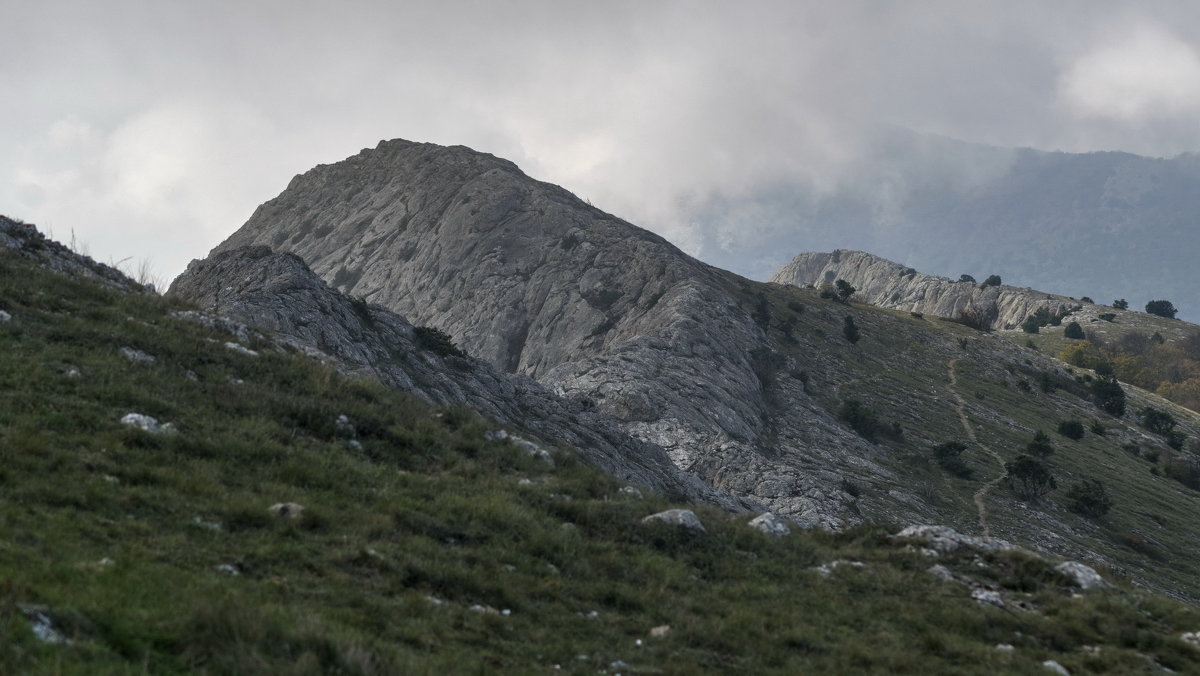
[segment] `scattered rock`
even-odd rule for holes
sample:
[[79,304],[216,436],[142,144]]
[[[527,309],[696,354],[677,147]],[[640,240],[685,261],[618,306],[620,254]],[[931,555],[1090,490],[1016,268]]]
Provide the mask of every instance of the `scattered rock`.
[[335,421],[335,434],[342,437],[352,438],[356,436],[356,430],[351,420],[344,414],[340,414]]
[[527,478],[520,478],[517,483],[520,486],[530,486],[535,485],[533,481]]
[[971,598],[981,603],[993,605],[999,607],[1004,607],[1004,602],[999,592],[994,591],[981,588],[972,589]]
[[748,525],[770,535],[779,536],[789,535],[790,529],[784,521],[771,512],[766,512],[749,521]]
[[1070,673],[1067,669],[1057,662],[1053,660],[1046,660],[1041,663],[1041,666],[1054,673],[1059,674],[1062,676],[1070,676]]
[[493,614],[497,615],[501,614],[499,610],[489,606],[478,604],[474,604],[468,608],[469,611],[486,614]]
[[438,606],[443,606],[447,604],[447,602],[434,596],[430,595],[426,595],[425,600],[433,605]]
[[120,421],[123,424],[134,427],[151,434],[161,434],[173,432],[175,427],[170,423],[160,424],[158,420],[150,416],[132,412],[122,417]]
[[487,441],[502,441],[508,439],[509,435],[507,431],[502,429],[500,430],[484,432],[484,439]]
[[71,642],[54,625],[53,621],[49,614],[49,610],[46,606],[18,604],[18,608],[25,614],[31,625],[31,629],[38,640],[50,644],[68,644]]
[[660,522],[680,527],[693,532],[707,532],[701,521],[693,511],[685,509],[670,509],[643,518],[642,523],[656,522]]
[[1185,632],[1180,635],[1180,639],[1185,643],[1199,650],[1200,650],[1200,631],[1195,632]]
[[1010,644],[995,644],[994,649],[1001,652],[1010,653],[1015,651],[1015,647]]
[[1004,540],[996,538],[965,535],[945,526],[927,525],[914,525],[905,528],[893,538],[921,541],[927,543],[929,547],[943,554],[953,552],[962,547],[984,552],[1016,550],[1015,546]]
[[955,576],[949,569],[942,565],[938,564],[927,569],[927,572],[931,574],[945,582],[951,582],[955,580]]
[[244,379],[237,378],[230,376],[227,381],[230,385],[238,386],[246,384],[245,383]]
[[193,371],[189,369],[185,372],[184,377],[186,379],[193,382],[198,382],[199,378],[197,374]]
[[68,378],[78,378],[82,376],[81,370],[74,366],[69,366],[63,371],[63,375]]
[[260,354],[256,351],[252,350],[238,343],[229,341],[231,342],[225,342],[224,345],[226,348],[244,355],[256,357]]
[[221,531],[222,527],[220,523],[213,521],[208,521],[203,519],[199,516],[195,516],[191,522],[194,525],[206,530],[215,531]]
[[638,488],[631,486],[625,486],[618,490],[618,493],[641,499],[643,496],[642,492]]
[[215,567],[218,571],[226,573],[233,576],[239,576],[241,573],[237,566],[233,564],[229,564],[221,564]]
[[832,574],[834,570],[843,567],[848,567],[857,569],[861,569],[865,568],[865,563],[858,561],[854,561],[840,559],[816,567],[817,572],[826,577]]
[[599,617],[600,613],[594,609],[589,611],[579,611],[578,615],[585,618],[590,619],[594,619]]
[[361,443],[357,439],[352,439],[347,442],[347,446],[351,449],[358,452],[363,452],[364,448]]
[[1091,567],[1081,563],[1073,561],[1068,561],[1055,566],[1055,570],[1063,574],[1072,579],[1073,583],[1082,590],[1088,590],[1096,588],[1101,588],[1109,586],[1098,573]]
[[132,363],[149,365],[156,361],[154,356],[130,347],[121,347],[118,351],[123,357]]
[[11,320],[12,318],[11,314],[5,311],[0,310],[0,323],[7,322]]
[[304,506],[300,504],[292,502],[277,503],[269,507],[268,511],[274,515],[284,519],[295,520],[301,518],[305,510]]
[[550,453],[535,443],[515,435],[508,435],[513,444],[524,450],[529,454],[537,457],[543,461],[551,467],[555,466],[555,462]]
[[661,625],[652,628],[649,633],[650,636],[656,638],[661,638],[667,636],[671,631],[671,625]]

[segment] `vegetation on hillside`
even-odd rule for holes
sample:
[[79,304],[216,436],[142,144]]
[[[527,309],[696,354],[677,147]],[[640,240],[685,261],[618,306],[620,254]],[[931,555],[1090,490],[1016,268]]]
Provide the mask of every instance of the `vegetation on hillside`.
[[[1200,612],[1146,593],[1117,587],[1076,596],[1069,581],[1048,562],[1020,552],[948,553],[935,560],[960,581],[947,582],[928,572],[931,557],[890,537],[889,526],[863,527],[838,535],[807,531],[776,539],[749,527],[744,516],[696,508],[708,532],[694,533],[640,519],[671,505],[630,490],[559,448],[550,464],[494,432],[497,426],[467,410],[434,407],[257,340],[228,346],[232,336],[172,317],[180,304],[151,295],[127,294],[32,268],[5,253],[0,258],[0,346],[0,673],[211,673],[215,674],[572,673],[1038,673],[1042,660],[1054,660],[1076,673],[1125,673],[1151,662],[1179,671],[1197,668],[1200,652],[1181,637],[1200,626]],[[134,412],[171,425],[171,432],[153,433],[122,421]],[[967,578],[985,586],[1007,605],[974,599]]]

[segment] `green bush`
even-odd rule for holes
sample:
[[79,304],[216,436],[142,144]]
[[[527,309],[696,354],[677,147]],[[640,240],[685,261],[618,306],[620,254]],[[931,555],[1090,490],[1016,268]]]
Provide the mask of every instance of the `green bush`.
[[1076,339],[1081,340],[1085,338],[1084,332],[1078,322],[1069,322],[1064,330],[1064,337],[1070,339]]
[[417,343],[421,347],[443,357],[451,356],[463,358],[467,356],[465,352],[458,348],[449,335],[437,328],[425,326],[416,326],[414,330]]
[[986,278],[982,285],[986,287],[989,286],[998,286],[1002,283],[1000,275],[995,275],[993,274]]
[[1126,408],[1126,401],[1124,392],[1116,378],[1110,374],[1094,380],[1089,388],[1096,404],[1104,411],[1118,418],[1124,415]]
[[838,417],[865,439],[875,442],[880,436],[898,441],[903,435],[903,429],[896,423],[888,424],[881,421],[875,411],[858,400],[854,399],[847,399],[839,406]]
[[1046,457],[1053,453],[1054,449],[1050,442],[1050,438],[1044,431],[1037,430],[1031,442],[1026,445],[1025,451],[1029,454],[1041,457]]
[[1170,301],[1164,300],[1152,300],[1147,303],[1145,307],[1145,312],[1151,314],[1167,318],[1174,318],[1177,312],[1177,310]]
[[1021,454],[1013,461],[1005,464],[1006,474],[1006,481],[1015,492],[1029,499],[1036,499],[1057,488],[1057,482],[1046,466],[1042,463],[1029,455]]
[[1195,461],[1181,456],[1175,456],[1168,459],[1164,464],[1164,475],[1194,490],[1200,490],[1200,468]]
[[1080,440],[1084,435],[1085,430],[1082,423],[1078,421],[1063,421],[1058,426],[1058,433],[1063,436],[1073,440]]
[[967,449],[966,445],[960,442],[953,441],[942,443],[933,449],[933,454],[938,465],[950,474],[965,479],[972,479],[973,471],[961,458],[961,453]]
[[1128,310],[1128,302],[1124,299],[1118,299],[1113,301],[1112,305],[1115,309],[1124,310]]
[[1139,414],[1139,423],[1148,430],[1156,434],[1165,436],[1172,432],[1177,422],[1173,416],[1166,412],[1147,406],[1142,409]]
[[847,315],[844,319],[843,332],[844,337],[851,343],[857,343],[860,337],[859,330],[851,316]]
[[1109,322],[1114,322],[1116,315],[1115,313],[1102,313],[1097,315],[1099,319]]
[[1093,479],[1085,479],[1071,485],[1066,492],[1066,497],[1069,502],[1069,508],[1076,513],[1092,518],[1100,518],[1109,512],[1113,503],[1104,486],[1100,481]]

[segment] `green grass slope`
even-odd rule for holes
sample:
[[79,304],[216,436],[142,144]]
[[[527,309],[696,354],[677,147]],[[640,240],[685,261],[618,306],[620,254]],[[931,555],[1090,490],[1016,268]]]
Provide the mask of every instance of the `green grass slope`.
[[[1200,416],[1144,391],[1126,386],[1127,412],[1119,418],[1102,411],[1090,392],[1097,375],[1087,369],[1073,368],[1042,352],[947,320],[822,298],[819,290],[741,281],[730,275],[730,288],[741,294],[744,309],[766,327],[770,348],[758,360],[762,383],[780,416],[814,403],[843,425],[858,428],[876,440],[875,454],[865,459],[886,469],[885,473],[861,470],[862,458],[833,454],[821,461],[824,468],[837,467],[862,514],[872,521],[886,521],[898,491],[912,491],[921,498],[918,508],[929,522],[950,525],[963,532],[981,533],[980,502],[992,535],[1110,568],[1112,573],[1185,599],[1200,599],[1200,526],[1192,516],[1200,512],[1200,492],[1180,481],[1196,466]],[[1034,499],[1004,482],[1004,465],[1022,455],[1038,430],[1050,436],[1051,453],[1039,459],[1056,479],[1058,488]],[[1108,513],[1098,517],[1077,513],[1070,488],[1086,481],[1101,481],[1113,503]],[[1165,438],[1141,426],[1136,413],[1148,406],[1172,413],[1184,441],[1181,449],[1171,448]],[[951,441],[966,446],[959,459],[972,476],[964,478],[939,464],[935,448]],[[1058,434],[1059,424],[1075,421],[1085,428],[1080,440]],[[845,334],[847,316],[855,323],[858,341],[852,343]],[[847,402],[858,402],[858,416],[847,416]],[[1052,331],[1034,338],[1054,340]]]
[[[230,336],[170,317],[180,304],[150,295],[128,294],[38,269],[0,252],[0,307],[13,317],[0,324],[0,672],[18,674],[210,674],[581,673],[1046,673],[1040,662],[1054,659],[1075,673],[1133,673],[1165,667],[1180,671],[1200,670],[1200,652],[1180,636],[1200,628],[1200,612],[1151,594],[1120,587],[1078,594],[1049,562],[1021,553],[957,552],[934,559],[877,525],[838,535],[812,532],[774,538],[747,527],[746,518],[698,508],[708,532],[697,535],[639,521],[669,504],[619,491],[623,486],[558,449],[553,467],[509,442],[484,439],[495,426],[468,411],[440,409],[259,342],[256,357],[227,347]],[[968,584],[941,581],[926,570],[935,562],[1002,594],[1004,607],[974,601]],[[175,432],[154,435],[120,423],[132,411],[172,423]],[[304,505],[300,519],[280,518],[267,510],[280,501]],[[119,353],[126,346],[154,356],[153,364],[133,364]],[[838,560],[861,561],[822,573],[816,567]]]

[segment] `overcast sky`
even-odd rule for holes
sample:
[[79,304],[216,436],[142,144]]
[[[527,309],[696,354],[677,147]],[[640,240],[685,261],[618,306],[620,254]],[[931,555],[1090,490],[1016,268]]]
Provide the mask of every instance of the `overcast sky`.
[[107,261],[148,259],[167,281],[242,224],[257,205],[278,194],[293,175],[392,138],[465,145],[511,159],[536,178],[564,185],[598,206],[658,232],[704,257],[685,205],[715,198],[736,200],[765,184],[800,180],[827,187],[854,173],[878,125],[894,125],[975,142],[1076,151],[1115,149],[1164,157],[1200,149],[1200,2],[1074,2],[848,2],[463,1],[304,2],[0,0],[5,35],[0,62],[0,213],[27,220]]

